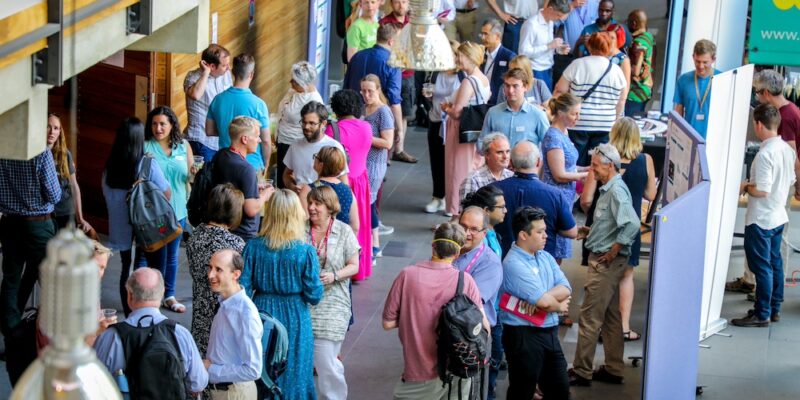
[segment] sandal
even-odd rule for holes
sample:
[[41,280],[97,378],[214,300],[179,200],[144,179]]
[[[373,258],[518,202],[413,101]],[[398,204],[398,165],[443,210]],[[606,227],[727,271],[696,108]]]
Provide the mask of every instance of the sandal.
[[631,341],[637,341],[641,339],[641,335],[638,333],[632,330],[623,333],[624,339],[626,342]]
[[174,296],[172,296],[165,299],[162,304],[162,307],[166,308],[173,312],[180,313],[186,313],[186,307],[182,304],[178,302]]

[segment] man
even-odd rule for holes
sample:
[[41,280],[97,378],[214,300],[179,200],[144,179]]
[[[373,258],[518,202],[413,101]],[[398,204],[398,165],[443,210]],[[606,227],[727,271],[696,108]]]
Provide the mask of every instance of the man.
[[[431,399],[437,400],[467,398],[470,387],[469,379],[458,382],[458,378],[452,382],[453,388],[448,396],[449,387],[439,378],[437,367],[437,335],[436,330],[442,307],[454,297],[460,272],[450,265],[458,255],[465,240],[465,233],[459,225],[447,222],[440,225],[434,234],[431,261],[425,261],[403,268],[395,279],[387,296],[382,316],[384,330],[398,329],[398,335],[403,348],[404,370],[400,381],[395,385],[394,400]],[[481,297],[476,283],[469,274],[465,274],[463,281],[463,293],[477,305],[481,304]],[[488,329],[488,321],[484,317],[483,325]]]
[[[619,283],[626,269],[630,246],[639,230],[640,222],[632,206],[631,195],[620,174],[620,155],[614,146],[606,143],[598,146],[591,152],[591,170],[601,186],[592,227],[581,227],[578,239],[586,238],[585,245],[590,251],[588,274],[580,317],[580,327],[573,369],[569,371],[571,385],[590,386],[593,380],[619,384],[623,383],[623,360],[624,342],[619,305]],[[603,337],[605,365],[593,372],[592,365],[601,328]]]
[[[495,327],[497,323],[496,305],[498,292],[503,280],[503,267],[499,256],[490,249],[486,241],[487,232],[491,229],[489,214],[479,207],[471,206],[465,209],[460,216],[459,223],[466,233],[464,244],[458,257],[453,262],[454,267],[471,275],[478,287],[483,305],[483,310],[492,329],[492,341],[501,340],[501,336],[495,335]],[[498,360],[492,359],[492,367],[489,371],[489,383],[488,388],[489,398],[493,397],[499,364],[502,359],[502,352]]]
[[260,225],[260,212],[266,202],[274,191],[274,188],[259,188],[258,183],[257,172],[247,160],[248,155],[255,154],[261,141],[259,122],[253,118],[242,116],[233,119],[230,124],[228,130],[231,140],[230,147],[220,150],[214,159],[212,175],[213,186],[226,183],[230,183],[243,193],[245,200],[241,224],[231,232],[247,241],[256,236]]
[[376,41],[376,31],[378,28],[378,23],[376,23],[379,8],[383,1],[375,0],[360,0],[360,15],[352,23],[348,28],[345,42],[347,45],[347,60],[352,62],[352,57],[359,51],[372,47]]
[[526,101],[525,94],[533,82],[528,82],[528,75],[520,69],[515,68],[507,72],[504,76],[503,90],[507,100],[490,108],[485,117],[479,144],[482,137],[492,132],[500,132],[506,136],[512,148],[523,139],[539,145],[550,126],[546,114],[542,110]]
[[485,163],[482,167],[468,175],[460,186],[459,195],[461,202],[465,201],[466,196],[475,192],[482,187],[503,179],[513,176],[513,172],[508,169],[510,160],[510,148],[509,143],[505,135],[499,132],[495,132],[481,138],[479,147],[482,154],[485,158]]
[[630,32],[622,25],[613,18],[615,4],[613,0],[604,0],[599,3],[597,15],[595,22],[584,27],[577,41],[573,51],[576,57],[582,57],[590,55],[585,45],[588,39],[593,33],[606,31],[615,26],[621,26],[625,33],[625,43],[616,43],[620,49],[632,43],[632,38]]
[[577,228],[572,213],[572,205],[567,202],[556,188],[539,180],[537,173],[541,165],[540,152],[538,146],[525,139],[512,148],[511,159],[515,172],[514,176],[491,184],[497,187],[503,192],[506,208],[509,212],[501,224],[495,226],[496,233],[500,236],[502,253],[507,255],[515,238],[512,226],[512,215],[519,208],[523,206],[534,206],[542,209],[546,212],[547,240],[545,250],[552,254],[555,249],[556,243],[555,238],[557,234],[566,237],[575,238],[577,234]]
[[533,399],[538,382],[544,398],[566,399],[570,398],[567,363],[558,338],[559,313],[568,313],[572,290],[568,281],[554,258],[544,250],[547,238],[545,219],[547,214],[541,209],[532,207],[523,207],[516,212],[513,218],[513,228],[516,239],[503,263],[504,273],[502,291],[523,301],[528,309],[546,311],[547,315],[541,326],[508,312],[501,313],[500,320],[503,325],[503,340],[508,362],[509,385],[507,399]]
[[[297,141],[290,146],[284,159],[285,169],[282,179],[286,188],[299,193],[303,186],[313,183],[319,178],[314,166],[316,155],[322,147],[331,146],[336,147],[345,153],[343,146],[332,138],[324,134],[327,126],[328,118],[328,110],[323,104],[312,101],[305,105],[301,110],[301,122],[304,138]],[[346,168],[343,174],[348,172]]]
[[478,0],[455,0],[454,4],[456,11],[454,26],[456,33],[456,40],[460,42],[476,40],[475,32],[477,11],[479,7],[479,3]]
[[269,166],[269,160],[271,153],[271,139],[269,127],[269,113],[266,103],[254,94],[249,88],[254,76],[255,66],[254,58],[248,54],[242,54],[234,58],[232,70],[234,81],[233,86],[216,96],[209,107],[206,123],[206,135],[211,136],[219,136],[219,148],[231,147],[231,139],[227,128],[235,117],[246,116],[254,118],[261,124],[260,133],[261,144],[254,153],[247,155],[247,160],[259,173]]
[[520,36],[519,53],[525,55],[531,60],[534,77],[543,81],[552,92],[553,84],[552,68],[554,64],[554,53],[565,54],[569,53],[569,48],[560,37],[554,37],[554,22],[564,20],[571,10],[568,0],[551,0],[530,19],[522,25]]
[[[161,302],[164,291],[164,282],[159,271],[151,268],[141,268],[134,271],[126,282],[127,294],[127,301],[132,311],[123,323],[129,326],[126,330],[134,329],[138,326],[145,327],[166,323],[167,319],[160,311]],[[188,330],[179,324],[174,324],[174,331],[175,340],[183,363],[184,379],[179,384],[187,384],[186,389],[193,393],[201,393],[208,383],[208,374],[203,365],[202,360],[193,338]],[[111,327],[97,338],[94,347],[98,358],[113,376],[118,371],[126,369],[127,359],[132,354],[126,354],[119,328]],[[141,386],[146,386],[149,382],[142,382]]]
[[[599,0],[571,0],[571,6],[572,10],[563,23],[555,22],[556,30],[562,32],[561,36],[564,40],[564,44],[569,46],[570,49],[575,49],[578,40],[581,36],[583,29],[588,25],[592,24],[598,17],[598,12]],[[565,68],[575,59],[575,55],[571,51],[566,54],[554,54],[553,78],[553,82],[558,82]]]
[[[779,135],[791,148],[796,149],[797,140],[800,135],[800,109],[793,103],[787,100],[783,95],[784,79],[780,74],[773,70],[765,70],[756,74],[753,80],[756,99],[762,104],[769,104],[779,110],[781,116],[777,131]],[[731,291],[748,293],[748,298],[754,300],[755,277],[745,262],[745,271],[743,276],[731,282],[726,283],[726,290]],[[800,160],[794,166],[796,176],[800,175]],[[796,191],[800,194],[800,187],[796,186]]]
[[207,357],[203,362],[208,372],[211,398],[215,400],[254,400],[258,399],[255,381],[261,377],[263,358],[262,344],[263,326],[257,308],[238,282],[244,267],[244,261],[241,255],[232,249],[224,249],[213,254],[209,262],[208,277],[211,291],[219,295],[220,304],[211,326]]
[[653,78],[653,61],[655,41],[651,33],[647,32],[647,14],[642,10],[638,9],[631,12],[628,17],[628,26],[633,38],[633,42],[629,49],[628,54],[630,58],[631,70],[630,88],[625,106],[625,116],[641,115],[645,113],[647,103],[652,96]]
[[[52,216],[55,204],[59,202],[62,194],[51,151],[46,149],[29,160],[14,160],[0,159],[0,242],[2,246],[2,264],[3,278],[0,287],[0,328],[5,340],[5,349],[12,349],[18,347],[20,342],[26,340],[20,327],[22,313],[38,277],[40,265],[46,254],[46,244],[57,234]],[[9,357],[7,367],[12,385],[21,376],[27,366],[27,361]]]
[[482,71],[489,79],[491,92],[491,96],[487,103],[490,105],[496,105],[498,94],[503,84],[503,76],[508,70],[508,65],[511,59],[515,57],[516,53],[501,45],[501,37],[503,30],[501,23],[496,19],[489,19],[480,27],[480,38],[482,43],[486,49],[486,55],[484,58],[484,62],[480,67]]
[[497,0],[487,0],[488,5],[497,16],[505,23],[502,41],[503,46],[517,54],[520,38],[520,31],[522,24],[538,11],[538,2],[530,0],[504,0],[502,11],[497,4]]
[[709,40],[701,39],[695,43],[693,51],[693,58],[695,70],[681,75],[677,81],[673,100],[674,104],[674,110],[680,115],[705,139],[707,131],[707,125],[713,76],[720,72],[713,67],[716,60],[716,45]]
[[205,161],[210,161],[219,149],[218,137],[211,137],[206,135],[205,126],[208,108],[215,97],[232,86],[232,78],[230,72],[230,54],[227,49],[216,44],[212,44],[202,52],[199,68],[187,73],[184,83],[184,89],[186,96],[186,105],[188,121],[185,132],[187,136],[194,155],[203,156]]
[[755,108],[753,114],[755,134],[761,142],[760,148],[751,166],[750,180],[743,181],[740,186],[740,193],[749,195],[745,221],[744,247],[748,266],[755,276],[756,284],[756,299],[754,309],[749,311],[746,317],[730,320],[733,325],[744,327],[767,327],[771,322],[779,322],[781,304],[783,300],[784,282],[783,260],[781,254],[781,243],[784,226],[789,221],[785,206],[791,187],[796,181],[794,168],[797,161],[796,150],[791,148],[777,133],[781,118],[779,110],[770,104],[761,104]]

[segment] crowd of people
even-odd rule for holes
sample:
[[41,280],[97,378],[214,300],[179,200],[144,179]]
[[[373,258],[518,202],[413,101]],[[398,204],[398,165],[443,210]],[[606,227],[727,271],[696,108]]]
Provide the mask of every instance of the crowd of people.
[[[657,171],[652,158],[643,152],[638,122],[653,94],[654,43],[643,9],[629,13],[626,25],[614,19],[613,0],[548,0],[540,8],[536,1],[486,0],[498,18],[476,23],[477,0],[442,1],[436,15],[450,38],[456,69],[429,75],[394,68],[387,63],[399,31],[409,22],[409,0],[387,0],[391,12],[381,15],[380,0],[360,0],[347,4],[344,84],[326,106],[315,85],[316,69],[305,60],[292,65],[290,87],[278,105],[278,121],[271,121],[266,103],[249,89],[257,67],[251,54],[235,55],[216,43],[203,50],[198,68],[188,73],[184,81],[188,118],[184,131],[173,109],[158,105],[143,121],[131,116],[120,123],[103,171],[102,187],[108,214],[107,247],[96,243],[104,267],[111,250],[120,255],[119,293],[125,320],[102,318],[93,347],[113,375],[129,374],[132,393],[191,394],[214,399],[255,399],[263,396],[260,380],[264,363],[262,312],[284,324],[289,342],[286,367],[276,382],[285,399],[344,399],[349,396],[340,350],[354,318],[352,293],[372,272],[382,254],[380,238],[395,230],[381,222],[381,196],[391,161],[417,163],[403,146],[410,121],[426,129],[434,195],[423,211],[451,218],[434,228],[430,259],[401,269],[387,295],[382,316],[384,330],[398,329],[405,365],[394,392],[394,399],[442,399],[473,395],[476,382],[485,380],[487,398],[494,399],[498,370],[508,367],[508,399],[569,398],[571,385],[588,386],[597,381],[619,385],[624,382],[623,343],[642,337],[630,327],[634,269],[640,261],[642,202],[655,200]],[[28,161],[0,160],[0,239],[3,249],[3,279],[0,294],[0,321],[7,348],[26,341],[21,315],[34,286],[47,241],[70,223],[88,233],[95,231],[85,218],[73,159],[59,115],[50,114],[47,123],[47,150]],[[780,75],[766,70],[756,77],[756,132],[765,143],[742,190],[759,199],[747,207],[746,252],[757,286],[743,278],[729,285],[732,290],[756,289],[756,309],[734,325],[763,326],[779,321],[783,277],[776,251],[786,218],[779,203],[795,182],[795,136],[800,133],[800,110],[781,96]],[[192,286],[191,329],[170,321],[159,309],[180,313],[188,311],[175,295],[182,234],[152,252],[138,246],[129,212],[129,191],[145,176],[169,202],[177,225],[188,234],[185,246]],[[486,375],[450,381],[438,369],[437,322],[457,287],[484,315],[480,329],[489,332]],[[716,50],[712,41],[699,40],[692,51],[696,69],[677,79],[676,110],[705,137]],[[576,353],[570,369],[558,338],[558,325],[567,325],[573,290],[560,265],[575,258],[573,240],[583,240],[581,264],[587,266]],[[135,350],[147,345],[135,335],[137,328],[172,337],[179,362],[149,378],[160,384],[141,385],[142,376],[129,373]],[[193,181],[205,173],[210,183],[197,226],[189,223]],[[486,113],[478,130],[461,123],[482,108]],[[592,367],[598,342],[604,345],[605,364]],[[27,365],[8,363],[13,383]],[[585,226],[578,226],[573,210],[576,206],[587,215]],[[274,141],[277,174],[269,175]]]

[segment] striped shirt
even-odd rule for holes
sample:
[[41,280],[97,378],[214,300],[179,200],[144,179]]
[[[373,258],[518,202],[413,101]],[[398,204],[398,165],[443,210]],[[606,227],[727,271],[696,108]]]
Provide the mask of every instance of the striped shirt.
[[[596,89],[588,99],[583,100],[579,120],[573,129],[581,131],[594,131],[609,132],[617,117],[616,106],[623,90],[627,84],[624,74],[618,66],[612,65],[611,69],[602,79]],[[563,75],[570,85],[570,92],[581,99],[601,77],[606,70],[610,61],[606,57],[596,56],[588,56],[574,60],[565,70]]]
[[22,216],[39,216],[49,214],[54,211],[54,206],[60,199],[62,194],[51,151],[46,150],[29,160],[16,160],[0,159],[0,212],[7,215]]

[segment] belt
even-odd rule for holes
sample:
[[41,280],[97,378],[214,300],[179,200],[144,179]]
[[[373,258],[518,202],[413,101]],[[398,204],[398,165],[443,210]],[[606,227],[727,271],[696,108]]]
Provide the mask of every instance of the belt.
[[456,12],[459,13],[469,13],[473,12],[477,10],[477,8],[472,8],[474,9],[456,9]]
[[207,387],[211,390],[224,391],[228,391],[229,387],[233,385],[233,383],[229,382],[224,382],[220,383],[209,383]]
[[47,221],[53,218],[53,214],[48,214],[33,216],[26,216],[12,215],[4,214],[2,218],[14,220],[28,221],[33,222]]

